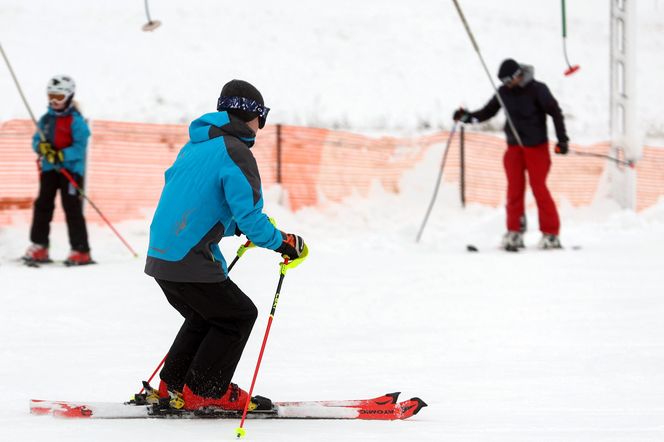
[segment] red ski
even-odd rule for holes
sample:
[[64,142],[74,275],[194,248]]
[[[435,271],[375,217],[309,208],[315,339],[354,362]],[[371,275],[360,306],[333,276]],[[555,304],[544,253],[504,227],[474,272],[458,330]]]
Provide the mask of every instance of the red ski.
[[[278,419],[344,419],[389,420],[407,419],[418,413],[426,404],[419,397],[400,402],[397,401],[399,393],[391,393],[373,399],[359,400],[308,401],[290,402],[275,402],[270,410],[255,410],[248,413],[248,418]],[[133,403],[55,401],[37,400],[33,399],[30,403],[30,413],[37,415],[49,415],[68,418],[124,419],[133,418],[190,418],[233,419],[241,418],[242,412],[215,408],[194,411],[178,410],[158,405],[137,405]]]

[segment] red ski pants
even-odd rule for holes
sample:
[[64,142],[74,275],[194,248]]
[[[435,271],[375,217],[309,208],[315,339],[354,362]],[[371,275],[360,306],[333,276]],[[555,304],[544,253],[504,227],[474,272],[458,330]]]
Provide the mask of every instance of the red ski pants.
[[555,203],[546,185],[546,180],[551,164],[551,160],[548,142],[535,146],[523,147],[516,145],[509,145],[504,155],[503,161],[507,179],[507,202],[506,206],[507,218],[507,229],[511,231],[520,231],[520,218],[525,212],[526,170],[528,174],[528,178],[538,209],[540,231],[545,234],[559,235],[560,221]]

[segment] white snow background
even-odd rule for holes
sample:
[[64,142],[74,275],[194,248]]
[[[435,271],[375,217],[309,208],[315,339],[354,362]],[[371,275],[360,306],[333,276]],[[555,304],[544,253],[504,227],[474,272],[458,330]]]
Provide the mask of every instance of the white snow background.
[[[261,441],[664,441],[664,251],[664,202],[636,215],[600,198],[585,209],[561,204],[563,251],[537,252],[536,212],[529,211],[528,251],[509,255],[495,249],[504,225],[503,209],[459,205],[456,186],[443,187],[421,244],[413,242],[434,183],[441,151],[439,147],[403,179],[399,196],[375,188],[369,198],[355,197],[337,205],[291,213],[279,204],[279,188],[265,190],[266,210],[284,230],[302,234],[311,249],[310,258],[286,277],[255,392],[277,400],[365,398],[400,390],[405,399],[417,395],[430,404],[413,419],[401,422],[325,421],[248,421],[247,440]],[[36,114],[43,112],[45,80],[57,72],[73,74],[87,118],[184,123],[213,108],[221,85],[230,78],[246,78],[259,86],[272,110],[270,121],[386,133],[415,133],[424,129],[449,128],[451,111],[460,104],[480,106],[492,92],[450,1],[274,2],[152,1],[151,13],[165,24],[150,35],[139,30],[144,21],[142,1],[20,2],[1,0],[0,38]],[[0,389],[3,395],[0,441],[233,440],[237,421],[75,421],[28,415],[29,398],[123,402],[138,389],[164,355],[182,322],[152,279],[143,274],[143,258],[133,259],[107,227],[89,226],[93,255],[100,265],[80,268],[25,268],[14,262],[28,245],[28,225],[0,227]],[[608,139],[608,1],[568,1],[568,52],[581,71],[564,78],[558,1],[499,1],[461,2],[492,73],[507,55],[535,65],[537,77],[548,83],[563,105],[572,141],[591,142]],[[654,0],[639,1],[639,111],[646,139],[661,139],[664,3]],[[258,306],[260,315],[234,380],[247,389],[249,385],[278,279],[278,255],[266,250],[250,250],[230,275]],[[1,120],[28,117],[4,66],[0,71]],[[148,218],[116,226],[144,257],[149,225]],[[64,259],[68,249],[65,225],[53,225],[52,256]],[[230,261],[242,239],[222,240],[222,250]],[[468,242],[479,246],[477,255],[464,251]]]

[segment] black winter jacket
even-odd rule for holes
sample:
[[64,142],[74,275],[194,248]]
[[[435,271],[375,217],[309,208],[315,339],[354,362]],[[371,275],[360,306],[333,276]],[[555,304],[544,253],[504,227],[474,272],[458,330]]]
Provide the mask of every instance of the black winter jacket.
[[[548,141],[546,115],[552,115],[558,142],[568,141],[562,111],[546,84],[534,80],[533,67],[526,65],[521,65],[524,72],[524,77],[520,84],[511,88],[501,86],[498,91],[512,120],[524,146],[535,146]],[[472,121],[485,121],[496,115],[500,108],[500,104],[495,95],[482,109],[469,113]],[[512,132],[507,120],[504,127],[508,144],[513,145],[519,144]]]

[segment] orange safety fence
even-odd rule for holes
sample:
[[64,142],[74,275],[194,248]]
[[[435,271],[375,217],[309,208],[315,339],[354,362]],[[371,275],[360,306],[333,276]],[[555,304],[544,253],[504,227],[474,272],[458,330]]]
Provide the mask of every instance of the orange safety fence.
[[[252,149],[258,163],[264,188],[268,188],[278,182],[287,193],[291,210],[318,205],[328,201],[337,202],[353,194],[367,195],[373,183],[378,182],[388,191],[397,193],[402,175],[423,160],[434,146],[441,153],[449,132],[409,138],[382,137],[376,138],[340,131],[292,126],[267,126],[258,135],[256,144]],[[86,183],[86,194],[112,222],[150,217],[156,205],[163,183],[164,173],[188,138],[187,126],[103,121],[91,121],[92,136],[89,144]],[[31,120],[11,120],[0,124],[0,226],[15,222],[29,222],[33,203],[38,187],[36,156],[31,149],[31,140],[34,130]],[[496,136],[474,132],[465,132],[465,202],[497,206],[503,203],[506,183],[502,165],[502,157],[505,147],[504,140]],[[557,200],[565,199],[575,206],[591,204],[609,162],[600,158],[553,155],[553,166],[548,181],[552,193]],[[656,203],[664,193],[664,148],[645,147],[643,157],[637,164],[637,209],[642,210]],[[460,182],[460,137],[454,136],[444,173],[445,182]],[[587,146],[572,145],[572,149],[588,152],[607,154],[610,146],[606,142]],[[90,222],[102,222],[96,212],[88,208],[85,215]],[[435,175],[421,179],[435,183]],[[62,219],[62,214],[58,211],[55,219]]]

